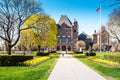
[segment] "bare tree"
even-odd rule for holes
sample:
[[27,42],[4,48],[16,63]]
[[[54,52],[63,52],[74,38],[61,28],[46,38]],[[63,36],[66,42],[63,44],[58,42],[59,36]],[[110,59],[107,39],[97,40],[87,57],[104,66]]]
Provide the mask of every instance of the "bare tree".
[[116,8],[118,9],[114,9],[112,13],[110,14],[109,19],[108,26],[108,30],[110,33],[111,37],[116,38],[114,39],[118,39],[117,40],[120,44],[120,8]]
[[8,55],[11,55],[11,48],[16,45],[20,37],[20,34],[21,30],[25,30],[23,29],[22,28],[23,24],[25,21],[27,17],[28,19],[30,15],[34,13],[40,13],[42,11],[41,7],[41,3],[40,3],[35,0],[1,0],[0,3],[0,38],[5,41],[6,45],[6,49],[8,53]]
[[99,0],[102,5],[102,7],[112,7],[120,5],[120,0]]
[[120,4],[120,0],[107,0],[111,2],[111,5],[109,6],[112,6]]

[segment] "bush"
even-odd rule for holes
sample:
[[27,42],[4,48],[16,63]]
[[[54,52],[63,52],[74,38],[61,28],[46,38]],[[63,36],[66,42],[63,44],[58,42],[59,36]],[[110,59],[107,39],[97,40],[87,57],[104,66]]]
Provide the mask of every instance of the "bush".
[[96,53],[90,52],[92,53],[88,53],[88,52],[84,54],[87,56],[96,56]]
[[104,54],[104,59],[116,62],[120,62],[120,54],[106,54],[105,56]]
[[49,54],[49,52],[37,52],[37,54],[35,55],[40,56],[48,56]]
[[78,51],[74,51],[74,53],[79,54],[83,54],[83,52]]
[[49,53],[56,53],[56,51],[52,51]]
[[0,56],[0,66],[14,66],[19,64],[19,62],[23,62],[27,60],[33,59],[33,56]]

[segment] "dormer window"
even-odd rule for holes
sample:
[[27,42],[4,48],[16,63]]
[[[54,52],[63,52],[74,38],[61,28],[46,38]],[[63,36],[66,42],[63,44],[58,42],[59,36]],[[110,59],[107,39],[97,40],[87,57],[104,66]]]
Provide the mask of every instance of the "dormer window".
[[76,30],[72,31],[75,32],[76,32]]
[[60,37],[59,34],[58,37]]
[[67,34],[68,34],[67,30],[66,33]]

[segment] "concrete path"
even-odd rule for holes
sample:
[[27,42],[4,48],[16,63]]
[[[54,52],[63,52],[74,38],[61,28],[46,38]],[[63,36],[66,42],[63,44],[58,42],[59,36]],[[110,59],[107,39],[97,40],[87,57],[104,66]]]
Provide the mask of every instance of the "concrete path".
[[51,74],[52,75],[50,75],[48,80],[108,80],[106,79],[91,69],[85,65],[81,62],[70,55],[68,54],[63,55],[65,56],[60,56],[60,58],[59,58],[57,63],[56,64],[56,65]]

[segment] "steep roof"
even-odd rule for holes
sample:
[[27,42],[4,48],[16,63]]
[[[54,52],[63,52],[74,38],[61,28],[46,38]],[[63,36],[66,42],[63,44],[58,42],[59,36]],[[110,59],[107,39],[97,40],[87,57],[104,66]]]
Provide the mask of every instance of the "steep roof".
[[85,39],[90,38],[90,36],[84,32],[82,32],[78,37],[78,39]]
[[62,25],[64,23],[68,26],[72,27],[72,23],[66,15],[61,15],[61,17],[58,23],[60,25]]

